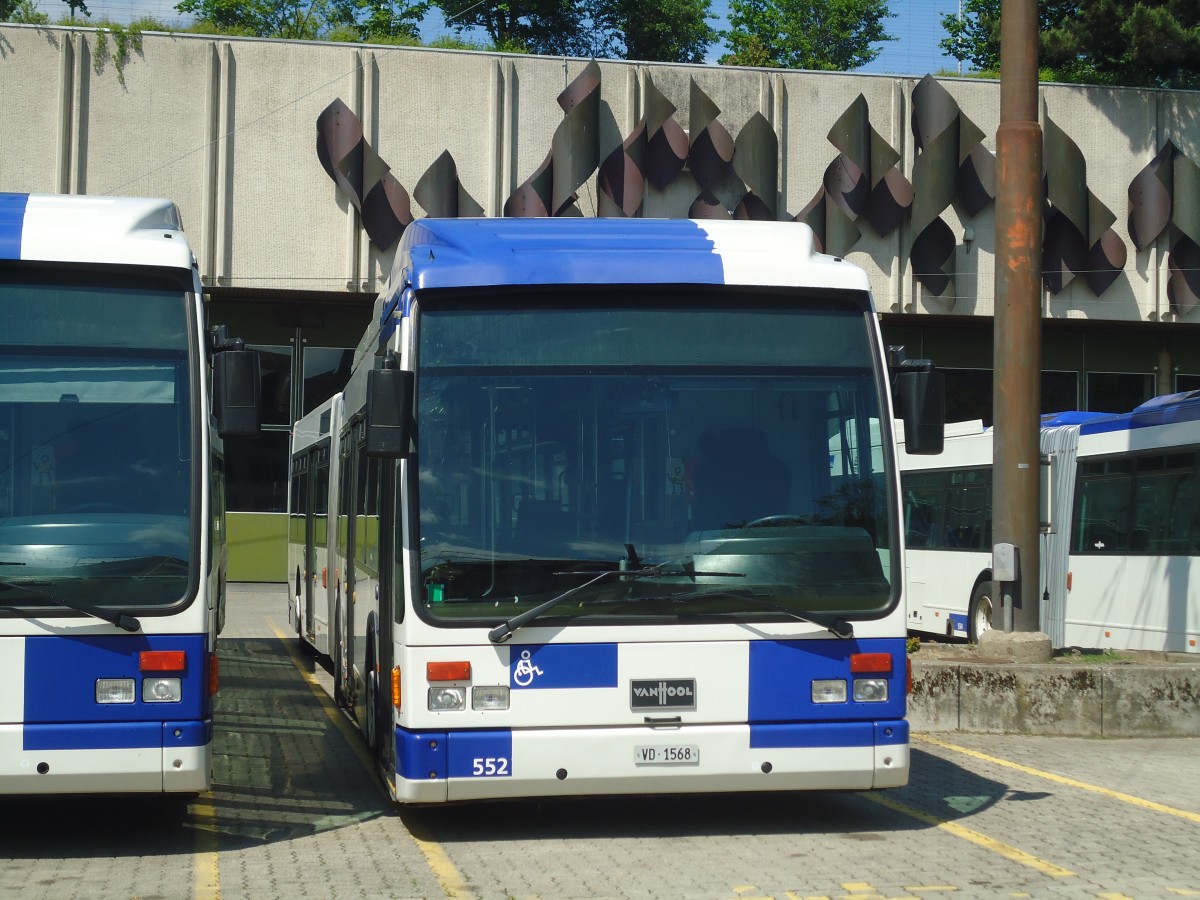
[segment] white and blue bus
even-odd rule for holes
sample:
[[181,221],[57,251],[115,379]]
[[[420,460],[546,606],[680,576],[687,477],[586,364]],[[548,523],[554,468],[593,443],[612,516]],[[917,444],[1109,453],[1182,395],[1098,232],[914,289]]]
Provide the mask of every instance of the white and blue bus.
[[[1040,562],[1041,626],[1056,648],[1197,652],[1200,635],[1200,391],[1159,397],[1126,414],[1071,412],[1042,418],[1040,442],[1043,469]],[[993,597],[991,557],[993,430],[977,422],[946,425],[944,451],[937,459],[901,454],[906,529],[909,629],[917,633],[974,640],[999,623],[999,608]]]
[[[939,373],[884,352],[866,274],[843,260],[815,254],[807,225],[784,223],[623,220],[478,219],[416,222],[406,230],[344,393],[297,424],[292,505],[296,535],[325,535],[329,604],[327,638],[337,696],[359,722],[394,799],[404,803],[557,795],[883,788],[908,780],[907,671],[899,485],[892,431],[892,383],[903,400],[907,426],[941,444]],[[319,647],[321,628],[302,618],[320,556],[305,549],[293,558],[288,603],[302,635]],[[298,519],[324,512],[326,526],[307,528]],[[329,480],[314,491],[298,467]]]
[[[252,434],[258,425],[255,356],[217,332],[206,333],[199,276],[175,206],[165,200],[0,193],[0,684],[0,794],[155,792],[186,795],[207,789],[211,778],[212,704],[218,676],[213,647],[224,609],[225,548],[221,445],[210,410],[226,434]],[[227,403],[210,409],[210,362],[217,392]]]

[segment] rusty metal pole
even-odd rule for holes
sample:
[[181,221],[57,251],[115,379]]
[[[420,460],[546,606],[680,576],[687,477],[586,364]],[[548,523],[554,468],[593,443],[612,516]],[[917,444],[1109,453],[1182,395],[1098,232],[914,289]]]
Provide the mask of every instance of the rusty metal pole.
[[1001,109],[997,137],[998,181],[996,211],[994,358],[994,423],[993,544],[1012,544],[1017,550],[1016,581],[1001,589],[1002,596],[1011,598],[1011,612],[1003,610],[1006,630],[1040,632],[1039,493],[1039,429],[1041,350],[1042,132],[1038,120],[1038,16],[1036,0],[1001,0]]

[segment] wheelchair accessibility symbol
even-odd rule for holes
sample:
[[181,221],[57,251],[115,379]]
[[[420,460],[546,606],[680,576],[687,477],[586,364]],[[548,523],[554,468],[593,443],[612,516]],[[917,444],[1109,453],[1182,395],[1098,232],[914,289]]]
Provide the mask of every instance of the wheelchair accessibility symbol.
[[516,685],[523,687],[529,686],[533,681],[535,676],[544,674],[540,668],[531,662],[531,651],[525,650],[520,653],[521,658],[515,665],[513,673],[513,680]]

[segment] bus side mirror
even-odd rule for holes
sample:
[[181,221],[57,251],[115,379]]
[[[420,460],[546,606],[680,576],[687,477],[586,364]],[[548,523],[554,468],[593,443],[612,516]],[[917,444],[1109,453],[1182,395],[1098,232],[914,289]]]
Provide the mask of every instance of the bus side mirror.
[[394,361],[388,358],[393,367],[374,369],[368,371],[366,407],[366,452],[368,456],[395,459],[408,457],[413,429],[413,411],[415,387],[414,372],[394,368]]
[[244,349],[244,344],[240,340],[231,342],[232,346],[218,346],[213,354],[213,403],[218,433],[223,438],[258,438],[260,431],[261,386],[259,357],[256,351]]
[[943,451],[945,421],[944,374],[930,367],[903,369],[895,375],[893,394],[896,411],[904,423],[905,449],[907,453],[915,455],[938,455]]

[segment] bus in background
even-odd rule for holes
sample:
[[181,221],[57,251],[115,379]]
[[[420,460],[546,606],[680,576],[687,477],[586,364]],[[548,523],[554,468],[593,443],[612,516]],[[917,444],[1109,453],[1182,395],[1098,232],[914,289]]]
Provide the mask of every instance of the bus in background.
[[[219,330],[205,332],[200,279],[175,206],[167,200],[0,193],[0,564],[0,794],[163,792],[186,795],[208,789],[211,777],[212,699],[218,680],[213,646],[225,611],[225,547],[221,431],[229,437],[257,431],[257,356]],[[210,408],[209,365],[218,403]]]
[[[323,410],[297,423],[292,505],[296,534],[317,535],[316,519],[327,481],[333,605],[329,652],[337,697],[358,721],[394,799],[402,803],[612,793],[881,788],[905,784],[908,776],[907,674],[899,484],[892,424],[893,384],[911,439],[941,446],[940,373],[883,348],[866,275],[848,262],[813,253],[811,230],[799,223],[522,219],[424,220],[407,227],[342,395],[340,436],[329,435],[329,467],[313,469],[310,447],[323,447]],[[291,609],[316,571],[316,546],[304,549],[287,594]],[[325,473],[315,490],[300,471]]]
[[[1040,443],[1043,469],[1040,593],[1042,626],[1056,648],[1068,647],[1196,652],[1200,633],[1200,391],[1155,398],[1127,414],[1062,413],[1042,418]],[[910,631],[977,640],[984,631],[1001,624],[991,580],[992,430],[977,422],[946,425],[944,451],[937,459],[901,453]]]
[[296,423],[291,436],[288,547],[288,569],[291,592],[288,618],[305,646],[320,654],[329,655],[331,646],[334,604],[338,588],[338,570],[330,563],[335,557],[336,511],[330,504],[330,497],[337,497],[340,449],[342,397],[340,393],[325,401]]

